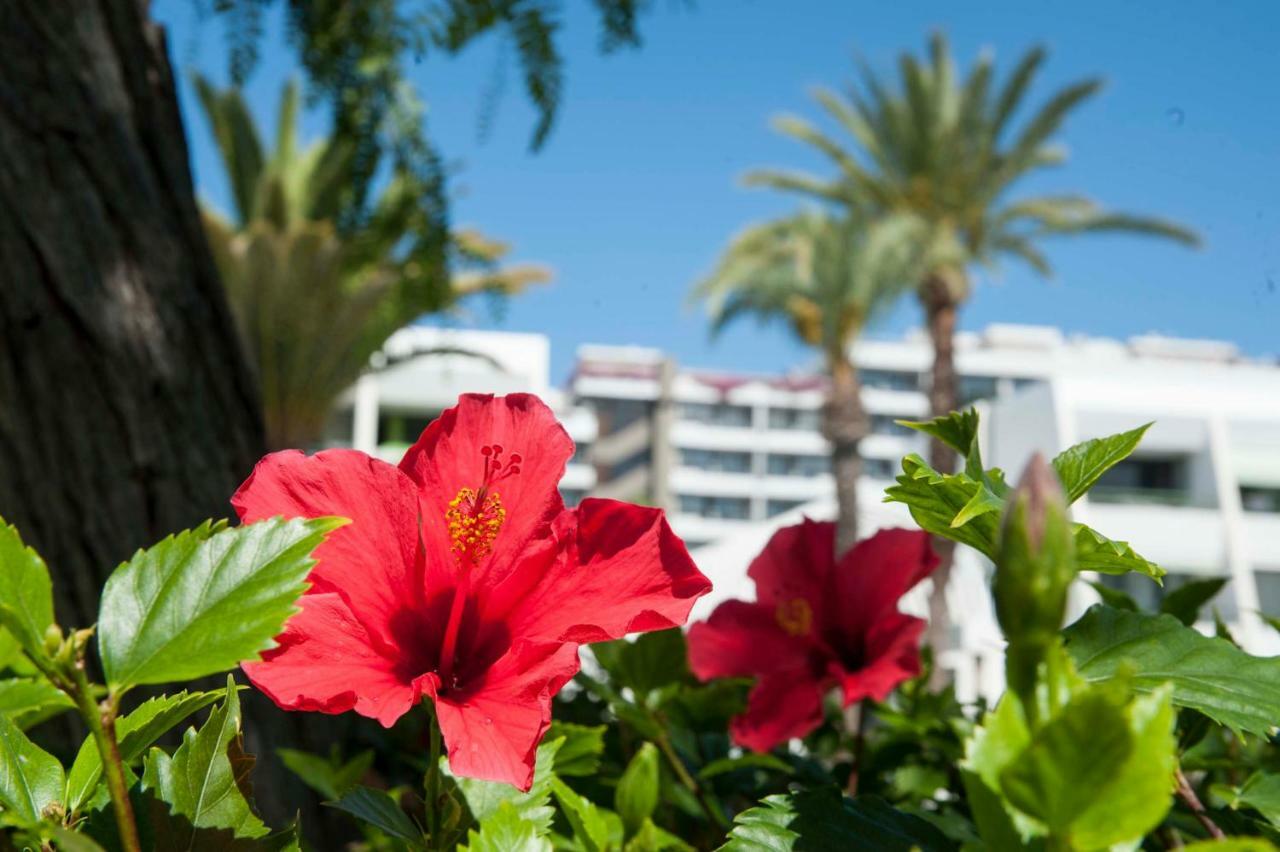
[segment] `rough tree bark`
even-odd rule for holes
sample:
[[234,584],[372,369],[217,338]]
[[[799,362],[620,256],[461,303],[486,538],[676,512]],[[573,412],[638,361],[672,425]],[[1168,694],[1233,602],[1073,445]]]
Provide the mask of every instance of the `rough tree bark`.
[[863,469],[859,449],[860,441],[868,434],[870,422],[861,399],[859,378],[855,367],[845,355],[830,360],[831,387],[823,418],[823,434],[831,445],[832,472],[835,483],[837,509],[835,551],[837,559],[844,555],[858,540],[858,481]]
[[264,448],[259,402],[198,217],[184,136],[162,31],[147,20],[145,3],[138,0],[6,0],[0,6],[0,293],[0,511],[46,557],[55,575],[60,619],[77,624],[93,623],[100,584],[119,561],[170,532],[229,513],[228,497]]
[[[0,357],[0,511],[47,560],[55,577],[59,621],[84,626],[95,622],[98,591],[114,565],[169,533],[230,513],[229,496],[264,450],[259,394],[239,341],[197,210],[187,148],[163,31],[147,18],[147,0],[3,0],[0,4]],[[250,749],[263,757],[256,772],[259,806],[278,822],[306,800],[299,784],[282,770],[270,749],[284,741],[324,751],[330,739],[322,725],[302,724],[246,693],[246,731]]]
[[[950,271],[939,271],[930,275],[921,287],[920,296],[934,353],[929,392],[931,416],[935,417],[944,415],[958,408],[958,384],[954,359],[954,339],[960,302],[965,282],[963,274]],[[940,536],[933,536],[933,545],[941,562],[933,574],[933,590],[929,599],[929,621],[925,638],[935,655],[950,648],[952,627],[945,594],[951,575],[955,543]],[[957,460],[954,450],[934,438],[930,443],[930,465],[941,473],[955,473]],[[932,679],[934,686],[944,685],[950,678],[937,664],[936,656]]]

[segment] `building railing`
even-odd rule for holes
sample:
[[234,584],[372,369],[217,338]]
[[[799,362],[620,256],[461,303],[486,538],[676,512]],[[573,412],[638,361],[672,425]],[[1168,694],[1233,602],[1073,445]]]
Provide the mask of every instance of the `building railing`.
[[1182,489],[1108,486],[1099,483],[1089,490],[1088,495],[1090,501],[1102,504],[1142,504],[1168,506],[1194,506],[1191,494],[1188,490]]

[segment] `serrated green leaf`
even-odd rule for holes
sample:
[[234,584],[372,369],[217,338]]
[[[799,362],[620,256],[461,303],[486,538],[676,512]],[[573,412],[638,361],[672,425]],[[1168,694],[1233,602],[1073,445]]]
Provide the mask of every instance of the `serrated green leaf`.
[[1221,840],[1207,840],[1188,844],[1182,847],[1183,852],[1275,852],[1276,848],[1271,842],[1259,837],[1232,837]]
[[1069,503],[1073,503],[1086,493],[1106,471],[1130,455],[1138,445],[1152,423],[1148,423],[1132,430],[1106,437],[1088,440],[1073,446],[1059,454],[1051,462],[1066,492]]
[[973,515],[962,525],[953,525],[955,520],[979,492],[981,485],[966,474],[940,474],[916,454],[910,454],[902,460],[903,473],[896,478],[897,485],[886,488],[886,502],[903,502],[908,508],[913,518],[922,529],[972,547],[994,560],[999,517],[995,512],[987,511]]
[[31,742],[19,728],[6,717],[0,715],[0,807],[23,823],[32,824],[39,822],[46,808],[60,801],[64,784],[63,768],[57,759]]
[[[126,764],[134,764],[142,758],[146,750],[161,736],[191,714],[214,703],[226,694],[224,690],[189,693],[185,691],[171,696],[157,696],[144,702],[131,712],[116,719],[116,732],[122,759]],[[79,811],[91,798],[102,776],[101,758],[93,738],[87,738],[82,745],[68,773],[65,800],[68,810]]]
[[296,611],[296,601],[305,589],[304,579],[314,564],[311,553],[329,532],[346,522],[341,519],[284,520],[277,518],[230,529],[212,522],[166,539],[120,566],[104,586],[98,630],[99,649],[109,685],[116,693],[135,685],[188,680],[231,669],[271,647],[287,618]]
[[45,563],[33,549],[25,546],[16,528],[0,519],[0,608],[3,612],[0,622],[26,651],[34,656],[44,656],[44,639],[47,629],[54,624],[54,615],[51,579]]
[[626,767],[615,791],[615,809],[621,818],[628,835],[635,833],[653,813],[657,805],[659,794],[659,754],[653,743],[645,742]]
[[1158,581],[1166,574],[1165,570],[1136,553],[1128,543],[1113,540],[1078,522],[1074,527],[1077,565],[1079,570],[1118,575],[1133,572],[1143,574]]
[[899,424],[934,437],[964,456],[969,455],[977,440],[979,419],[976,409],[971,408],[961,411],[957,411],[926,421],[897,420]]
[[286,767],[308,785],[329,800],[337,800],[357,785],[373,763],[374,753],[369,750],[363,751],[348,761],[331,760],[308,752],[280,747],[276,752]]
[[350,814],[409,844],[412,849],[425,849],[422,830],[408,817],[394,798],[384,791],[358,785],[337,801],[325,804]]
[[962,777],[980,834],[995,850],[1022,849],[1024,840],[1032,834],[1033,828],[1025,815],[1014,811],[1006,804],[1001,789],[1001,774],[1030,744],[1031,736],[1016,695],[1007,692],[994,709],[986,714],[966,743],[966,752],[962,767]]
[[604,852],[609,846],[612,833],[604,810],[579,794],[558,778],[553,778],[551,784],[552,791],[562,811],[572,827],[575,838],[587,852]]
[[553,780],[556,775],[558,752],[565,740],[547,738],[537,747],[534,776],[529,790],[523,793],[510,784],[453,776],[446,758],[442,757],[440,767],[448,775],[454,778],[472,816],[480,824],[505,804],[509,804],[521,818],[536,823],[541,831],[547,831],[554,816],[554,809],[549,805]]
[[14,678],[0,680],[0,715],[8,718],[24,730],[75,706],[73,701],[63,692],[43,678]]
[[1229,728],[1265,737],[1280,719],[1280,658],[1252,657],[1223,639],[1206,637],[1171,616],[1128,612],[1095,604],[1082,618],[1064,630],[1064,640],[1081,676],[1093,683],[1103,683],[1127,672],[1136,691],[1151,692],[1168,682],[1173,686],[1173,704],[1194,709]]
[[229,829],[236,837],[256,838],[268,835],[270,831],[252,810],[248,791],[253,759],[242,752],[240,741],[240,707],[238,693],[233,680],[229,677],[224,703],[213,710],[205,724],[197,731],[191,727],[185,732],[182,743],[172,756],[155,747],[145,757],[141,790],[153,793],[169,805],[172,814],[186,818],[194,829]]
[[834,788],[818,788],[791,794],[772,795],[762,800],[761,804],[737,815],[727,843],[720,847],[721,852],[783,852],[787,850],[828,849],[873,849],[879,852],[953,850],[956,845],[927,821],[897,810],[875,797],[845,798]]
[[564,740],[555,757],[555,773],[562,777],[589,777],[597,773],[604,748],[604,736],[606,729],[605,725],[589,726],[563,722],[556,720],[552,724],[547,735],[546,740]]
[[522,817],[510,802],[504,802],[482,822],[478,831],[473,829],[468,832],[467,845],[459,848],[468,852],[509,852],[514,849],[524,852],[551,852],[552,846],[537,824]]
[[1161,602],[1160,612],[1172,615],[1185,625],[1192,626],[1198,618],[1201,608],[1212,600],[1228,582],[1228,578],[1210,578],[1188,582],[1170,592]]

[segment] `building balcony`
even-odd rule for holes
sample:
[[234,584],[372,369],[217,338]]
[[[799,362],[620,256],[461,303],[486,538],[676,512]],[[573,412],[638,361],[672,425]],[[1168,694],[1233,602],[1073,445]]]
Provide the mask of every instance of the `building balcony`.
[[1150,503],[1107,503],[1095,500],[1091,490],[1086,505],[1077,517],[1104,535],[1129,542],[1138,553],[1171,571],[1208,574],[1225,572],[1227,564],[1226,535],[1222,516],[1217,509]]

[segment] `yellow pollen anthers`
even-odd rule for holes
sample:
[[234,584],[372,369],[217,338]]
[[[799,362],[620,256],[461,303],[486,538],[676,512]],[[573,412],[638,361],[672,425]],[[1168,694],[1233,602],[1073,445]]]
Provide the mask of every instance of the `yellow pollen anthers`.
[[813,623],[813,611],[808,601],[802,598],[795,598],[785,601],[779,602],[776,608],[775,617],[777,622],[785,632],[792,636],[803,636],[810,633]]
[[452,550],[460,561],[468,561],[474,565],[492,552],[494,542],[506,518],[506,512],[498,492],[482,492],[479,498],[473,489],[464,487],[450,503],[445,513]]

